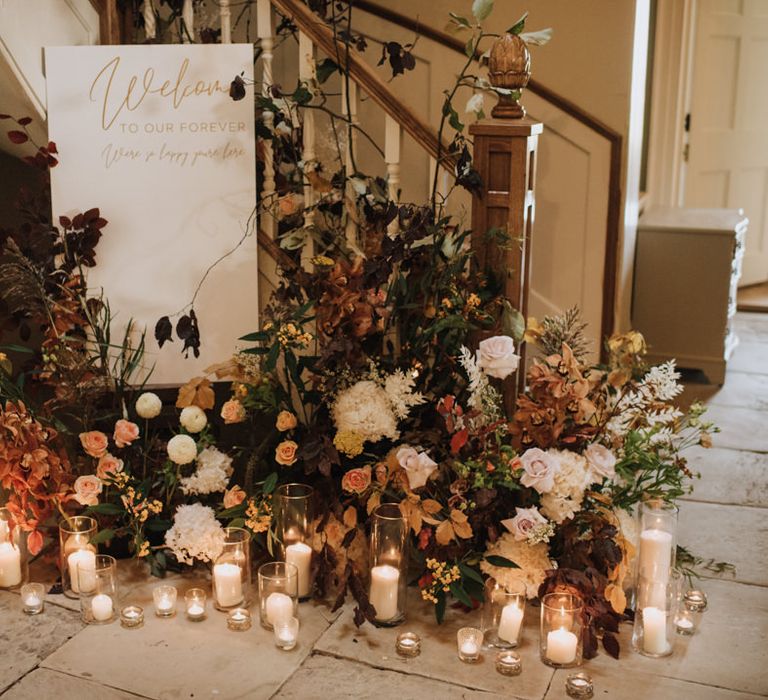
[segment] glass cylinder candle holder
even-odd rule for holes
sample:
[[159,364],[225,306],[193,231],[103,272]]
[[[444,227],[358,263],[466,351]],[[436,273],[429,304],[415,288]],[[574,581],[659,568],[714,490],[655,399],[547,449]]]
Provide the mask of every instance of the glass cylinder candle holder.
[[314,490],[311,486],[299,483],[291,483],[279,486],[275,491],[273,499],[276,536],[280,545],[280,558],[284,561],[294,564],[298,572],[298,595],[301,600],[309,598],[312,590],[311,569],[312,549],[309,543],[312,539],[311,526],[313,517],[312,508]]
[[226,611],[236,607],[243,607],[248,605],[250,601],[251,575],[250,552],[251,537],[249,532],[242,528],[230,528],[224,528],[225,538],[224,546],[221,553],[214,563],[212,575],[213,585],[213,596],[215,607],[219,610]]
[[376,611],[375,622],[378,626],[394,626],[405,621],[408,552],[408,524],[397,504],[381,504],[373,511],[370,544],[370,580],[369,599]]
[[507,676],[514,676],[519,675],[522,671],[522,660],[520,656],[516,651],[510,650],[498,651],[496,658],[495,667],[498,673]]
[[201,588],[190,588],[185,594],[185,602],[186,616],[190,621],[197,622],[204,620],[206,617],[206,599],[207,595],[205,590]]
[[296,617],[298,609],[298,569],[293,563],[279,561],[281,562],[269,562],[262,565],[258,572],[258,582],[260,602],[260,624],[267,629],[271,629],[280,622]]
[[490,648],[510,649],[520,644],[526,599],[525,585],[520,581],[513,581],[505,585],[490,578],[485,583],[485,598],[483,607],[482,624],[485,644]]
[[300,625],[298,617],[289,617],[281,620],[274,625],[273,630],[275,642],[276,646],[284,651],[292,650],[297,644]]
[[45,594],[45,586],[40,583],[28,583],[21,586],[21,599],[23,612],[28,615],[36,615],[42,613],[44,608]]
[[87,516],[72,516],[59,524],[59,563],[63,595],[72,598],[77,598],[79,594],[77,575],[78,564],[83,561],[88,565],[94,562],[97,549],[91,542],[92,538],[97,534],[98,527],[95,519]]
[[169,585],[160,585],[153,588],[153,599],[155,615],[162,618],[174,617],[176,614],[177,590],[175,586]]
[[457,635],[457,641],[458,655],[461,661],[468,663],[476,663],[479,659],[483,641],[483,631],[477,628],[465,627],[458,630]]
[[120,613],[120,622],[122,627],[129,629],[135,629],[143,626],[144,622],[144,611],[142,607],[137,605],[130,605],[123,607]]
[[230,611],[227,616],[227,628],[234,631],[245,631],[251,628],[252,622],[250,612],[245,608],[238,607],[231,610]]
[[654,658],[665,657],[672,653],[672,643],[674,632],[674,617],[678,608],[680,579],[678,572],[671,572],[670,577],[666,582],[639,578],[637,585],[637,606],[635,613],[632,640],[633,649],[643,655]]
[[0,589],[17,590],[28,578],[28,560],[25,534],[15,522],[8,508],[0,508]]
[[411,632],[405,632],[398,635],[395,646],[397,655],[407,658],[412,658],[418,656],[421,650],[421,640],[418,634]]
[[582,660],[583,601],[577,596],[569,593],[556,592],[547,594],[541,600],[540,635],[540,656],[543,663],[556,668],[567,668],[580,665]]
[[[672,504],[657,500],[642,502],[639,507],[639,546],[636,579],[637,584],[642,579],[659,582],[665,584],[669,581],[675,563],[678,508]],[[659,588],[664,598],[664,588]],[[636,596],[639,592],[636,585]]]
[[86,557],[77,563],[77,584],[80,598],[81,618],[87,624],[105,624],[113,622],[116,618],[115,612],[118,601],[117,567],[115,558],[108,555],[95,554],[92,559]]
[[706,594],[702,591],[689,589],[683,594],[678,606],[674,621],[676,632],[683,636],[688,636],[693,635],[698,628],[701,622],[703,614],[706,609],[708,604]]

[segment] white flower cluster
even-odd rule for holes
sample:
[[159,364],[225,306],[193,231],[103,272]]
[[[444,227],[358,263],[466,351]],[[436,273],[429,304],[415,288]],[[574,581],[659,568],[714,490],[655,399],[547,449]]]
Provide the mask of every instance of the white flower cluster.
[[546,571],[554,567],[554,563],[549,560],[547,545],[543,543],[530,544],[525,541],[519,541],[510,533],[505,533],[494,543],[488,546],[485,556],[494,555],[501,556],[514,562],[519,568],[500,567],[495,566],[484,560],[480,564],[481,570],[495,579],[499,584],[508,586],[518,581],[525,585],[526,595],[529,599],[537,596],[539,587],[544,580]]
[[188,477],[181,479],[181,490],[186,494],[203,495],[218,492],[223,492],[227,487],[233,471],[232,466],[232,458],[214,447],[207,447],[197,456],[197,469],[195,473]]
[[585,457],[574,452],[566,450],[549,450],[548,454],[557,461],[558,466],[554,474],[554,483],[551,489],[541,496],[541,510],[543,514],[558,524],[573,517],[581,508],[585,490],[594,480],[595,475],[590,468]]
[[165,542],[180,563],[191,564],[197,559],[203,561],[214,561],[220,554],[224,546],[225,536],[222,526],[216,519],[212,508],[196,503],[189,505],[182,505],[177,508],[173,525],[166,533]]
[[462,346],[460,350],[460,356],[459,360],[468,377],[470,396],[468,402],[469,407],[477,411],[487,420],[492,421],[500,416],[500,395],[490,383],[486,375],[479,366],[475,358],[467,347]]
[[413,406],[421,404],[425,401],[425,397],[420,393],[414,391],[415,380],[413,376],[407,375],[401,370],[398,370],[386,377],[384,384],[384,389],[386,393],[394,414],[400,420],[405,419]]

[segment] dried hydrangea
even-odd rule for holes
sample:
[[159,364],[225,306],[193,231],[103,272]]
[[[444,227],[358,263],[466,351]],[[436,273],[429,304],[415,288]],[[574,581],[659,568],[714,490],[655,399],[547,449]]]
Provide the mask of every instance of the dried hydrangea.
[[556,460],[559,466],[554,475],[554,486],[541,497],[541,512],[550,519],[559,524],[568,519],[572,518],[581,508],[585,490],[593,480],[594,476],[587,461],[582,455],[566,450],[549,450],[548,454]]
[[546,571],[553,568],[553,564],[549,559],[547,545],[543,543],[529,544],[524,541],[517,541],[511,533],[505,533],[494,543],[488,546],[485,556],[494,555],[503,557],[514,562],[520,568],[513,568],[494,566],[484,559],[480,565],[482,571],[492,577],[502,585],[509,586],[517,582],[524,583],[527,598],[531,599],[537,596],[539,587],[546,577]]
[[339,433],[358,433],[365,441],[376,442],[384,438],[395,439],[399,437],[396,418],[385,389],[371,379],[357,382],[337,396],[332,408],[334,422]]
[[195,473],[188,477],[181,479],[180,486],[182,491],[187,494],[203,495],[218,492],[223,492],[227,487],[233,471],[232,464],[232,458],[214,447],[210,446],[201,451],[197,458],[197,469]]
[[216,520],[213,509],[198,503],[178,506],[174,519],[173,526],[166,532],[165,542],[180,563],[193,564],[195,559],[202,561],[214,561],[223,550],[225,535],[222,525]]

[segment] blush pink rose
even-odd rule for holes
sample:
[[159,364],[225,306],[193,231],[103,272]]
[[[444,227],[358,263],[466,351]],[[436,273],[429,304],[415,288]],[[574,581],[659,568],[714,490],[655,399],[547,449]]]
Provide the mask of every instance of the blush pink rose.
[[226,424],[233,424],[243,422],[246,417],[246,413],[245,408],[241,402],[235,399],[232,399],[225,402],[222,406],[220,414]]
[[598,481],[607,478],[612,479],[615,475],[615,466],[617,459],[611,450],[602,445],[597,443],[593,443],[588,446],[584,453],[586,459],[592,473],[596,476]]
[[99,458],[107,452],[108,443],[108,439],[107,435],[100,431],[91,431],[78,434],[82,446],[85,452],[92,457]]
[[113,436],[115,443],[118,448],[122,448],[128,446],[139,437],[139,427],[134,423],[124,419],[121,419],[116,422]]
[[73,486],[74,490],[74,499],[82,505],[89,506],[98,504],[98,496],[102,491],[102,482],[96,475],[85,475],[77,478]]
[[289,466],[294,464],[297,460],[296,454],[298,449],[297,443],[293,441],[283,441],[276,448],[275,458],[278,463],[284,466]]
[[117,458],[108,452],[99,458],[96,475],[99,479],[103,480],[114,476],[123,471],[124,465],[123,460]]
[[527,539],[530,531],[538,526],[547,524],[548,520],[541,515],[536,507],[526,508],[520,508],[518,507],[514,518],[501,521],[502,525],[512,534],[517,541],[523,541]]
[[297,419],[296,415],[289,411],[283,410],[278,415],[276,421],[276,426],[278,430],[282,432],[296,428],[297,424]]
[[345,473],[341,482],[342,489],[350,493],[361,495],[367,490],[371,483],[372,473],[370,465],[365,467],[353,469]]
[[554,457],[538,448],[532,448],[523,453],[520,458],[521,465],[523,469],[523,473],[520,480],[523,485],[534,488],[538,493],[543,494],[551,491],[554,485],[554,477],[559,468],[559,464]]
[[225,508],[232,508],[242,503],[245,499],[246,495],[242,488],[236,485],[231,488],[224,491],[223,504]]
[[520,358],[515,352],[514,341],[509,336],[494,336],[480,342],[477,353],[477,366],[487,374],[503,380],[513,372],[517,370]]
[[410,488],[415,489],[419,488],[425,485],[432,474],[436,470],[438,466],[425,452],[419,452],[415,448],[408,446],[401,446],[396,453],[396,459],[400,465],[406,472]]

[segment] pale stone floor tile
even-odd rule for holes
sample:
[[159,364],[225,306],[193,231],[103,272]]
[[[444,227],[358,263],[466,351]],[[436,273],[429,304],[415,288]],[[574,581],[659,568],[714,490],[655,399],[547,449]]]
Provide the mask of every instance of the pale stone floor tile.
[[706,420],[712,422],[720,428],[720,432],[713,435],[713,446],[739,450],[746,450],[756,452],[768,452],[768,411],[759,411],[746,408],[711,405],[706,414]]
[[753,313],[741,312],[736,314],[732,322],[733,328],[739,338],[743,341],[751,341],[766,342],[768,339],[768,314],[764,313]]
[[2,695],[2,700],[46,700],[50,698],[86,700],[135,700],[141,696],[115,689],[90,681],[45,669],[37,669],[26,676]]
[[682,401],[687,407],[694,400],[698,400],[714,406],[725,406],[746,408],[764,411],[768,411],[768,374],[753,374],[729,370],[726,375],[726,380],[722,387],[715,385],[690,382],[685,384],[685,390],[682,396]]
[[[322,653],[353,660],[378,668],[392,670],[493,693],[508,693],[510,688],[509,679],[497,674],[494,667],[495,651],[485,651],[480,662],[476,664],[465,664],[458,659],[456,633],[461,626],[479,626],[479,611],[469,614],[448,610],[445,621],[441,627],[436,624],[432,605],[422,601],[417,591],[410,589],[409,594],[408,620],[397,628],[377,628],[365,623],[358,631],[353,624],[351,608],[347,606],[342,614],[316,644],[315,649]],[[523,674],[515,680],[514,689],[515,697],[539,700],[543,697],[554,670],[540,663],[538,656],[538,611],[529,607],[526,613],[522,646],[519,650],[524,664]],[[403,631],[414,631],[422,637],[422,652],[415,660],[398,657],[394,648],[396,636]],[[421,680],[414,678],[414,689]]]
[[77,614],[47,604],[44,613],[33,616],[25,615],[22,611],[20,596],[15,593],[0,590],[0,693],[34,668],[44,659],[84,627]]
[[449,700],[490,700],[515,697],[514,692],[517,679],[507,679],[507,689],[502,695],[464,688],[443,682],[375,668],[351,661],[320,655],[313,655],[302,666],[274,696],[275,700],[308,700],[323,698],[327,699],[345,697],[363,700],[384,698],[409,700],[413,698]]
[[768,586],[768,520],[765,509],[686,501],[679,504],[678,543],[688,549],[696,556],[731,563],[737,568],[733,581]]
[[768,370],[768,346],[767,339],[764,335],[761,342],[755,342],[752,340],[742,340],[733,353],[727,364],[727,370],[750,373],[765,374]]
[[726,504],[768,507],[768,454],[722,448],[709,448],[695,447],[685,451],[689,466],[693,471],[701,473],[701,479],[695,479],[693,493],[683,497],[687,500],[714,502]]

